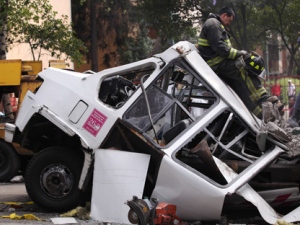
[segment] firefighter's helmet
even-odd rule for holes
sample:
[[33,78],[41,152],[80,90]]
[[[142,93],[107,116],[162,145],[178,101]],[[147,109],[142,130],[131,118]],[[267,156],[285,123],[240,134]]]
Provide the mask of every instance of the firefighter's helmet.
[[265,79],[266,74],[264,66],[264,61],[261,56],[257,55],[259,54],[253,54],[252,52],[252,54],[245,58],[244,60],[246,65],[246,69],[247,69],[249,73],[257,76],[263,79]]

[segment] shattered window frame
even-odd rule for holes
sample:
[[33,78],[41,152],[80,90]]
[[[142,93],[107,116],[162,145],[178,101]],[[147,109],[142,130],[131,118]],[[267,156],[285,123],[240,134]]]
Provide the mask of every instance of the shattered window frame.
[[140,79],[146,74],[151,74],[157,69],[157,65],[153,62],[147,62],[139,65],[135,65],[130,68],[126,68],[123,70],[112,73],[107,75],[99,81],[98,100],[101,102],[114,109],[118,109],[122,107],[134,94],[140,87]]
[[[235,182],[235,178],[228,183],[222,175],[223,171],[220,172],[216,164],[219,159],[222,163],[226,163],[232,170],[238,173],[237,178],[241,177],[243,173],[255,166],[254,164],[258,164],[262,157],[265,153],[274,150],[275,144],[271,142],[266,142],[266,148],[264,151],[260,150],[260,146],[256,143],[256,135],[244,122],[239,116],[228,108],[221,111],[205,124],[201,128],[198,133],[194,135],[192,139],[187,140],[185,145],[173,152],[172,157],[175,161],[209,182],[219,187],[223,188],[231,186]],[[252,176],[254,177],[259,172],[261,168],[257,166],[257,172]],[[252,184],[256,184],[257,180],[253,180]],[[222,129],[216,130],[219,126]]]
[[[178,59],[169,63],[169,64],[151,84],[146,89],[146,93],[155,89],[168,99],[161,111],[154,115],[151,115],[155,129],[151,129],[152,125],[151,121],[145,109],[146,103],[139,105],[139,102],[145,101],[145,97],[143,93],[131,106],[123,116],[123,120],[133,126],[149,140],[153,143],[161,148],[164,148],[168,146],[188,130],[191,124],[198,120],[211,110],[212,110],[219,100],[219,98],[205,82],[185,63],[183,59]],[[144,118],[134,122],[135,111],[140,111],[144,110]],[[160,123],[169,112],[171,118],[166,118],[162,125]],[[202,111],[194,116],[194,113],[198,110]],[[174,128],[171,132],[169,128]],[[165,130],[169,131],[167,135]],[[153,97],[153,93],[149,95]],[[177,111],[177,114],[172,112]]]

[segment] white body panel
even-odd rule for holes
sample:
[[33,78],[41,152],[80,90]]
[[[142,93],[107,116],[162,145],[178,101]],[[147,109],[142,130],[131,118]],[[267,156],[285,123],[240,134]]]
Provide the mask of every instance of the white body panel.
[[[128,151],[136,151],[141,153],[145,150],[156,160],[152,169],[157,170],[153,174],[154,185],[151,197],[155,197],[162,201],[169,202],[177,205],[177,215],[185,220],[219,220],[226,195],[237,193],[256,205],[267,222],[274,223],[274,216],[272,210],[263,199],[256,198],[257,193],[246,184],[287,150],[284,145],[277,146],[274,140],[270,145],[268,151],[262,152],[255,146],[256,153],[251,157],[245,153],[243,145],[248,144],[246,137],[254,139],[260,128],[261,121],[250,113],[238,97],[210,68],[200,56],[194,46],[186,42],[180,42],[162,53],[145,60],[91,74],[85,74],[50,68],[38,74],[44,81],[36,94],[28,92],[24,100],[16,121],[16,126],[21,133],[27,129],[29,122],[34,115],[39,114],[45,118],[69,136],[78,136],[84,149],[95,151],[109,142],[111,148],[115,140],[111,133],[116,131],[115,125],[120,123],[129,129],[125,131],[124,136],[133,134],[139,137],[144,145],[136,147],[137,143],[132,143],[124,137],[119,139]],[[222,184],[181,160],[179,156],[197,136],[210,141],[210,158],[200,159],[203,161],[215,158],[215,149],[221,147],[223,152],[216,154],[221,160],[215,160],[216,166],[228,183]],[[150,67],[149,76],[145,75],[145,82],[139,81],[137,88],[132,94],[128,94],[128,98],[117,107],[112,106],[102,100],[99,93],[105,89],[101,84],[113,77],[139,69],[138,73]],[[175,82],[168,74],[168,69],[173,72],[176,66],[185,69],[185,75],[192,75],[199,83],[178,82],[187,86],[186,90],[197,90],[205,87],[206,95],[202,95],[214,99],[201,101],[205,103],[212,101],[210,105],[203,106],[202,114],[196,118],[183,106],[190,100],[183,94],[182,100],[177,96],[172,96],[166,91],[176,87]],[[179,111],[186,116],[179,123],[188,119],[189,123],[180,133],[165,144],[161,145],[158,137],[167,133],[160,134],[162,129],[171,125],[169,113]],[[226,158],[229,153],[249,164],[241,173],[237,174],[221,164],[222,160]],[[93,154],[87,151],[79,187],[81,188],[93,158]],[[149,113],[158,128],[155,135],[150,125]],[[285,217],[289,222],[297,221],[297,217],[292,213]],[[169,80],[167,84],[163,87],[164,80],[159,78],[166,76]],[[180,46],[189,51],[180,52],[175,49]],[[226,127],[233,124],[234,129],[227,132]],[[149,104],[150,112],[145,113],[147,106],[144,102]],[[112,90],[107,88],[105,94],[111,94]],[[229,140],[222,141],[223,134]],[[266,206],[267,210],[261,210],[260,206]],[[150,94],[144,95],[143,88]],[[151,100],[147,102],[145,96]],[[297,193],[295,199],[300,197]],[[174,113],[174,117],[179,116]]]

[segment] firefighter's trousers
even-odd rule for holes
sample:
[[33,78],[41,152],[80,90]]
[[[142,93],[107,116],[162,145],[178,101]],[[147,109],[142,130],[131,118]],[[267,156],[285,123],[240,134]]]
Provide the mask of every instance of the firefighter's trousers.
[[237,94],[241,99],[249,110],[255,114],[258,118],[262,118],[262,105],[261,107],[262,102],[266,100],[270,96],[262,85],[260,79],[256,76],[252,75],[248,75],[248,73],[237,68],[235,64],[235,60],[226,59],[217,65],[212,67],[212,68],[224,82],[228,84]]

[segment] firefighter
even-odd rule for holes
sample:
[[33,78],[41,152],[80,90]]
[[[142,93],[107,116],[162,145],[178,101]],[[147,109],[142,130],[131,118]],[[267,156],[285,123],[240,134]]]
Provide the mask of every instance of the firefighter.
[[199,51],[201,56],[216,73],[223,80],[234,90],[244,103],[249,110],[255,114],[258,118],[262,118],[262,109],[261,102],[268,101],[275,103],[279,100],[276,96],[270,96],[262,85],[260,79],[256,76],[250,75],[237,68],[236,61],[239,57],[250,55],[246,50],[238,50],[232,47],[229,35],[225,28],[227,26],[234,20],[235,14],[231,8],[227,7],[222,7],[217,15],[210,13],[209,17],[204,24],[201,31],[198,46]]

